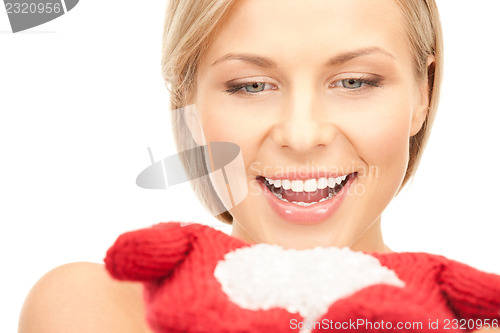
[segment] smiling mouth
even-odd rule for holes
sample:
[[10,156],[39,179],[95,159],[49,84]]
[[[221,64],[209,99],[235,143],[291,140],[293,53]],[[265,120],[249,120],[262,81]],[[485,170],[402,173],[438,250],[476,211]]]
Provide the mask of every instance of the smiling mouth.
[[334,198],[336,194],[340,192],[346,183],[353,177],[355,177],[356,173],[351,173],[351,174],[335,177],[329,177],[315,178],[303,180],[279,179],[266,178],[261,176],[257,176],[257,180],[264,184],[273,195],[282,201],[291,203],[306,207]]

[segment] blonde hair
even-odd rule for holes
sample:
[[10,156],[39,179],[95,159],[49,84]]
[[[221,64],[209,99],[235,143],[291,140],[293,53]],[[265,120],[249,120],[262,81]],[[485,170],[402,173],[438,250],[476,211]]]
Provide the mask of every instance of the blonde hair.
[[[428,141],[437,110],[443,70],[443,41],[441,24],[438,9],[435,0],[395,0],[402,11],[405,21],[405,25],[409,39],[410,47],[414,57],[416,76],[419,79],[427,79],[429,84],[429,106],[426,118],[419,132],[410,138],[409,161],[404,179],[400,188],[400,191],[414,175],[419,164],[425,147]],[[434,63],[429,66],[428,61],[429,56],[434,56]]]
[[[194,94],[198,61],[210,44],[236,0],[170,0],[167,9],[164,28],[162,55],[162,73],[170,93],[172,110],[176,110],[188,105]],[[395,0],[402,11],[410,48],[414,56],[416,79],[427,79],[429,83],[429,107],[427,116],[420,131],[410,138],[409,161],[404,179],[400,188],[400,191],[414,175],[429,137],[437,107],[442,74],[443,57],[441,24],[435,0]],[[191,180],[193,190],[204,206],[220,220],[227,223],[232,223],[232,216],[223,206],[208,177],[203,177]],[[196,146],[184,120],[180,112],[172,112],[172,125],[177,148],[180,152]],[[183,155],[182,161],[187,175],[198,175],[207,170],[202,150],[192,150],[189,154]],[[435,62],[428,67],[428,56],[434,56]]]

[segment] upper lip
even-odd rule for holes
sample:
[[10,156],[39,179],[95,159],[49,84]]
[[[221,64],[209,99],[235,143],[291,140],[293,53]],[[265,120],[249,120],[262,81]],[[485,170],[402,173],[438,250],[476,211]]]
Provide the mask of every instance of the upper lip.
[[323,178],[337,178],[343,176],[347,176],[356,172],[341,172],[343,173],[337,172],[330,173],[326,172],[312,172],[307,174],[303,173],[290,173],[273,175],[271,174],[263,174],[256,177],[262,177],[271,179],[276,180],[280,179],[297,180],[303,180]]

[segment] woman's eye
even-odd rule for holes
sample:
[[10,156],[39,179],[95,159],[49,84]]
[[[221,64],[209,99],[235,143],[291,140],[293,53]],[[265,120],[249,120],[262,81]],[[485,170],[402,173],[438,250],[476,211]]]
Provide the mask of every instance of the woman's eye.
[[355,89],[360,88],[363,84],[364,83],[360,80],[354,79],[344,79],[346,80],[341,80],[342,85],[344,88],[351,89]]
[[336,81],[331,84],[330,83],[330,88],[344,88],[348,90],[359,90],[364,89],[370,87],[380,87],[380,81],[378,80],[373,80],[362,78],[357,79],[355,78],[351,78],[347,79],[344,79]]
[[273,89],[275,89],[275,86],[271,84],[263,82],[253,82],[249,83],[241,84],[231,86],[225,91],[230,94],[231,94],[239,92],[243,93],[254,94],[262,92],[266,90]]
[[244,87],[245,91],[252,93],[260,92],[264,90],[265,86],[265,83],[259,82],[254,82],[256,83],[249,84],[245,86]]
[[362,87],[366,83],[364,80],[351,78],[349,79],[345,79],[336,81],[331,84],[330,87],[339,87],[349,89],[358,89]]

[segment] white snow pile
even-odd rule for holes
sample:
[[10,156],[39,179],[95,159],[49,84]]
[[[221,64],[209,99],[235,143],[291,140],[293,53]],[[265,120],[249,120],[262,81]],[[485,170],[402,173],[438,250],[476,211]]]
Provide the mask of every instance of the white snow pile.
[[307,250],[286,250],[276,245],[258,244],[253,246],[241,248],[226,254],[223,260],[219,261],[215,269],[214,274],[229,299],[244,309],[257,310],[267,310],[274,307],[281,307],[292,313],[298,313],[307,320],[315,320],[326,313],[330,305],[340,298],[347,297],[366,287],[376,284],[385,284],[402,287],[406,284],[397,277],[395,272],[381,265],[375,257],[359,252],[353,252],[349,248],[319,247]]

